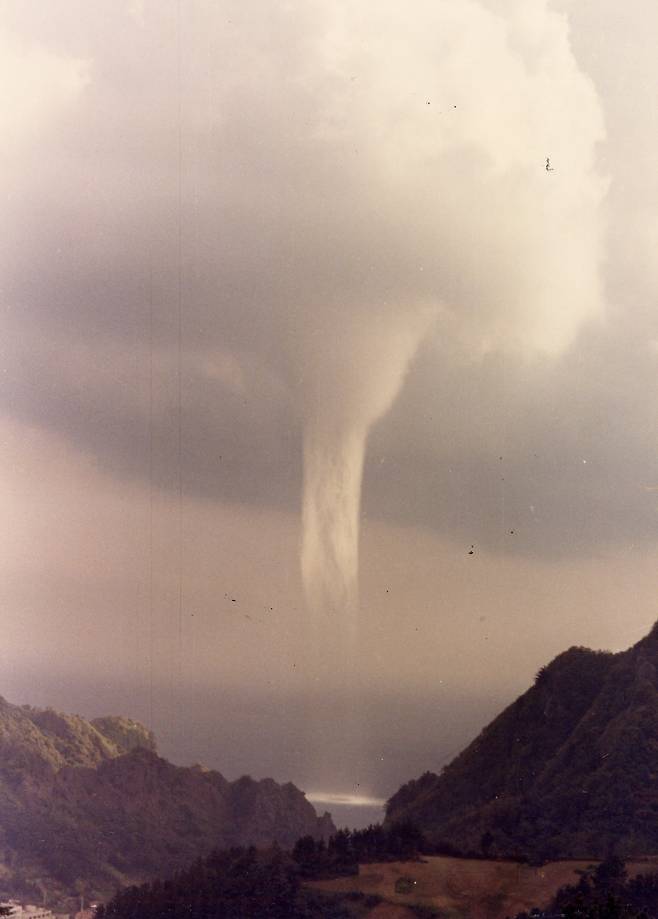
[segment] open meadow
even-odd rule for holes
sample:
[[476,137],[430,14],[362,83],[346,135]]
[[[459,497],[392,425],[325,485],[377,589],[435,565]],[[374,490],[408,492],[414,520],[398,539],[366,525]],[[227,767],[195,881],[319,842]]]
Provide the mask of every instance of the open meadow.
[[[597,862],[589,860],[561,860],[537,867],[510,861],[463,859],[435,855],[416,862],[395,862],[360,865],[358,876],[310,882],[310,886],[330,892],[358,891],[364,894],[378,895],[385,901],[371,911],[370,919],[403,919],[416,914],[404,906],[421,905],[435,909],[438,915],[450,919],[502,919],[537,906],[546,906],[559,887],[577,882],[579,873]],[[648,859],[626,863],[629,875],[658,871],[658,859]]]

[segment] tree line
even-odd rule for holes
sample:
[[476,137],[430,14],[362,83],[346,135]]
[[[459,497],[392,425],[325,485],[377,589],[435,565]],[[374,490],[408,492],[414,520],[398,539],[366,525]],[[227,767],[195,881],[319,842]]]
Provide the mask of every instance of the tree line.
[[303,881],[358,873],[359,862],[394,860],[416,859],[427,845],[422,834],[412,823],[405,822],[385,828],[375,824],[364,830],[340,830],[326,842],[306,836],[297,841],[291,853],[275,847],[265,851],[242,847],[216,851],[206,858],[198,859],[190,868],[164,880],[158,880],[121,890],[96,912],[99,919],[237,919],[259,916],[263,919],[346,919],[353,914],[357,900],[363,908],[372,908],[380,898],[355,892],[332,895],[304,888]]
[[358,873],[359,863],[411,860],[429,852],[430,847],[422,831],[410,821],[401,821],[389,827],[376,824],[360,830],[341,829],[326,842],[308,836],[302,837],[294,846],[292,856],[303,878],[324,878]]
[[592,870],[582,874],[577,884],[564,886],[560,889],[547,909],[536,909],[518,914],[516,919],[658,919],[658,874],[641,874],[629,879],[624,861],[617,857],[610,857]]

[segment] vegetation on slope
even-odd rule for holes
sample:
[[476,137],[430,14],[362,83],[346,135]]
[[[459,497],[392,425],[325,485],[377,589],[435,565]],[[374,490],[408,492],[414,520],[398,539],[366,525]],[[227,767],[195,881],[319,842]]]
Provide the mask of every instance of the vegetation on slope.
[[335,829],[328,815],[320,819],[301,791],[290,784],[281,786],[270,779],[255,781],[247,776],[230,783],[216,771],[175,766],[157,755],[153,735],[138,723],[124,718],[103,718],[90,722],[79,716],[17,706],[0,699],[0,849],[5,867],[4,891],[37,885],[72,887],[83,878],[92,890],[112,889],[129,879],[143,879],[180,868],[219,846],[292,844],[302,835],[329,836]]
[[533,687],[496,718],[440,775],[428,773],[402,787],[389,801],[386,820],[412,819],[433,841],[457,851],[512,856],[525,855],[537,860],[582,856],[603,857],[613,853],[625,856],[658,853],[658,629],[626,652],[614,655],[573,647],[540,671]]
[[562,919],[658,919],[658,874],[641,874],[629,879],[623,860],[612,856],[591,871],[583,873],[578,883],[560,888],[547,910],[536,909],[518,914],[516,919],[553,919],[558,916]]
[[416,859],[425,842],[418,830],[408,823],[385,829],[378,825],[359,831],[340,830],[325,842],[307,835],[298,840],[290,854],[276,848],[263,851],[239,848],[216,852],[167,880],[131,887],[119,893],[99,911],[98,919],[164,919],[183,915],[191,919],[263,917],[270,919],[310,919],[316,917],[339,919],[364,915],[381,900],[378,896],[352,891],[331,894],[302,886],[302,881],[357,874],[359,862]]

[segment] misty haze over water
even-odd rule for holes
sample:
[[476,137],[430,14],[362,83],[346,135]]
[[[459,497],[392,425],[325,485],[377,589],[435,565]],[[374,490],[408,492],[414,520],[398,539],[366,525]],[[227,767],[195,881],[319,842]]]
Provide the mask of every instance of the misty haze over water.
[[[243,690],[176,690],[172,709],[167,709],[165,699],[172,698],[170,686],[154,686],[154,712],[138,702],[137,688],[41,679],[37,691],[32,680],[11,679],[11,694],[6,690],[9,701],[44,706],[92,717],[110,713],[125,713],[155,729],[159,753],[179,766],[199,763],[219,771],[230,781],[248,773],[255,779],[271,777],[280,782],[291,781],[306,792],[334,797],[326,802],[313,802],[318,813],[329,809],[337,825],[362,826],[382,819],[383,807],[377,804],[337,803],[335,796],[388,798],[407,779],[428,769],[439,769],[457,753],[508,700],[445,696],[444,700],[390,697],[386,704],[381,697],[365,698],[364,709],[369,716],[367,738],[354,739],[345,735],[344,722],[338,717],[336,699],[317,700],[317,716],[324,741],[321,758],[306,746],[308,699],[265,696]],[[354,702],[345,697],[342,703],[345,713]]]

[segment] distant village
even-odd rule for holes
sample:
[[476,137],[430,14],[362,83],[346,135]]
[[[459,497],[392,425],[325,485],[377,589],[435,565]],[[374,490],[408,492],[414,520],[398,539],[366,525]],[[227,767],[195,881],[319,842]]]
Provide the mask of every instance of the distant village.
[[94,919],[96,912],[97,904],[93,903],[87,908],[82,907],[80,910],[74,913],[68,913],[54,912],[44,907],[40,907],[32,904],[21,904],[18,900],[10,899],[5,901],[0,901],[0,914],[15,919]]

